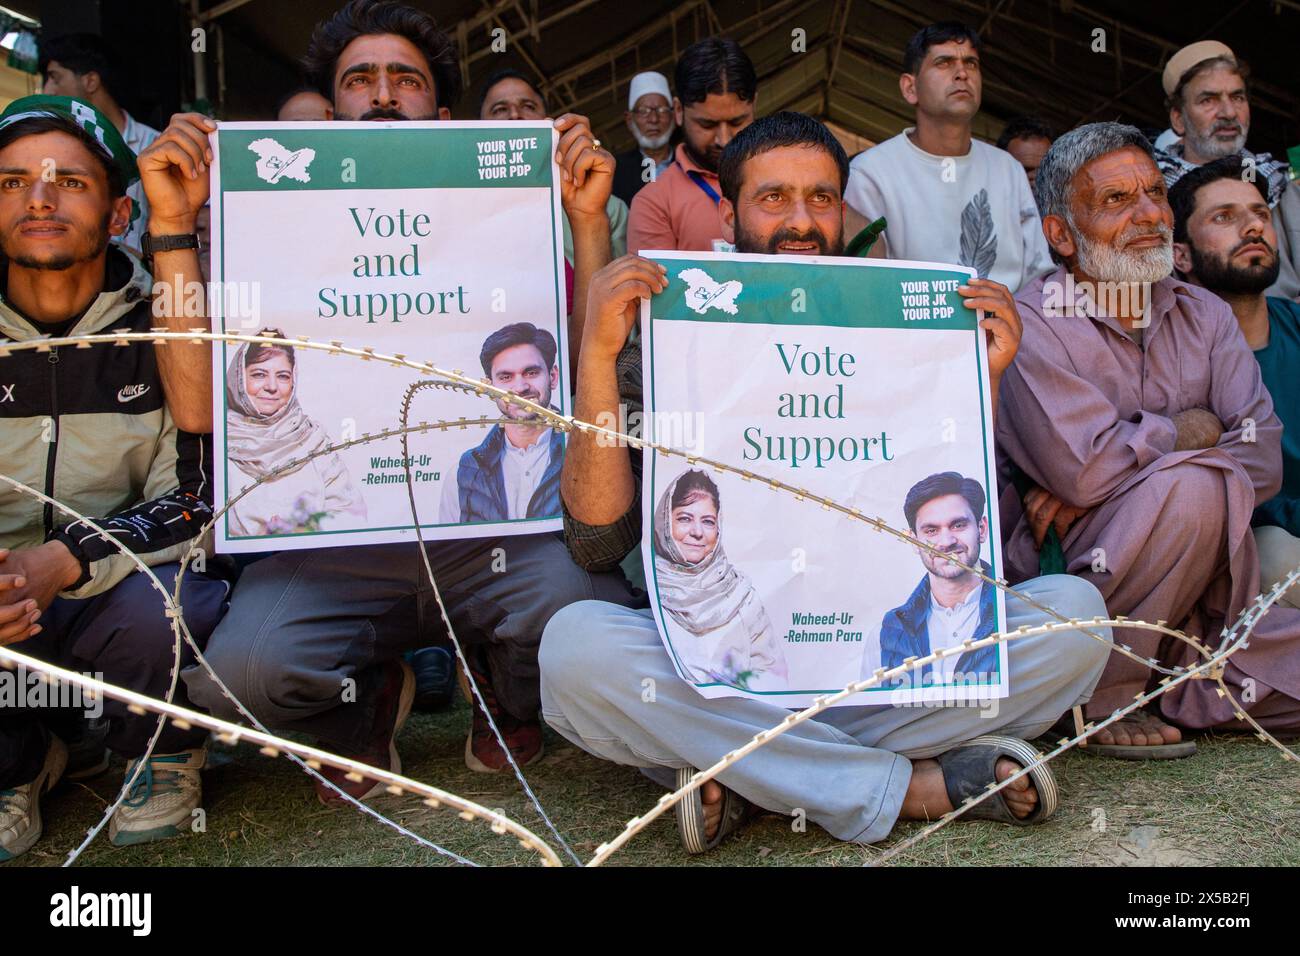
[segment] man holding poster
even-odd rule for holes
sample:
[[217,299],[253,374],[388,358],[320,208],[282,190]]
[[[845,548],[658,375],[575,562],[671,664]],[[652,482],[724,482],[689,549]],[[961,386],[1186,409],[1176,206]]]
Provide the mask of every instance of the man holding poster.
[[[933,819],[994,782],[1006,780],[1034,757],[1026,740],[1042,733],[1070,706],[1089,697],[1107,657],[1109,631],[1097,627],[1018,639],[1009,643],[1010,696],[991,708],[858,706],[838,708],[791,728],[684,799],[678,809],[679,833],[691,853],[710,848],[740,825],[750,804],[787,815],[799,809],[839,839],[873,843],[886,837],[897,819]],[[679,676],[651,613],[588,600],[560,611],[547,625],[541,652],[543,714],[555,730],[590,753],[639,769],[668,786],[784,720],[789,711],[762,695],[705,697]],[[843,251],[843,190],[849,167],[843,150],[823,125],[801,114],[779,113],[748,126],[725,150],[721,167],[723,223],[740,252],[837,256]],[[576,417],[597,423],[618,421],[620,401],[638,405],[642,392],[640,341],[626,342],[643,297],[662,295],[670,284],[664,265],[631,255],[610,264],[594,279],[578,379]],[[640,453],[583,433],[571,442],[562,477],[567,544],[581,566],[600,569],[617,563],[641,539]],[[1008,289],[992,281],[970,280],[958,290],[966,308],[985,310],[989,388],[994,391],[1019,346],[1019,319]],[[1023,777],[966,814],[1021,824],[1046,819],[1056,806],[1056,783],[1045,766]],[[1026,583],[1022,592],[1067,618],[1090,618],[1106,613],[1095,587],[1074,577],[1051,576]],[[1054,619],[1017,598],[1007,598],[1005,631]],[[865,432],[858,444],[821,446],[823,455],[897,454]],[[696,304],[744,301],[723,281]],[[772,511],[764,523],[777,525],[781,500],[765,489]],[[812,443],[797,446],[795,457],[807,464]],[[789,302],[791,289],[772,289],[772,295]],[[835,361],[835,368],[852,372],[851,363]],[[715,404],[718,389],[703,392]]]
[[[207,168],[220,157],[222,174],[214,189],[214,236],[222,214],[243,225],[214,255],[215,279],[262,282],[262,306],[288,336],[345,339],[356,345],[396,344],[404,329],[420,355],[440,351],[446,367],[471,368],[487,334],[515,314],[552,325],[561,344],[564,324],[555,185],[578,238],[609,231],[604,210],[612,181],[613,158],[594,141],[585,118],[571,114],[501,136],[519,140],[527,161],[508,164],[504,145],[477,125],[442,131],[397,121],[447,119],[461,86],[456,46],[426,13],[397,3],[354,0],[318,26],[306,59],[339,120],[375,121],[371,127],[303,123],[266,130],[226,128],[210,149],[203,117],[180,115],[141,162],[143,175],[157,179],[164,221],[184,231],[208,197]],[[398,769],[395,738],[411,706],[415,680],[401,655],[435,641],[441,620],[415,543],[400,452],[361,447],[340,451],[365,499],[368,519],[339,511],[344,534],[400,534],[343,551],[313,529],[252,544],[253,550],[288,548],[247,566],[232,598],[230,625],[212,636],[206,659],[237,698],[274,731],[306,732],[327,748],[375,766]],[[543,625],[557,609],[582,598],[631,599],[623,576],[578,569],[555,535],[534,533],[505,537],[493,526],[480,538],[456,526],[427,547],[434,574],[489,710],[518,764],[538,759],[542,752],[536,656]],[[297,349],[303,407],[341,432],[350,420],[357,433],[393,426],[404,384],[392,370]],[[472,770],[497,771],[508,765],[484,712],[476,707],[464,757]],[[183,673],[195,701],[223,719],[241,719],[233,704],[202,668]],[[437,481],[455,481],[455,468],[429,466],[409,463],[426,519],[437,516]],[[210,397],[190,393],[213,374],[190,367],[189,387],[168,391],[168,398],[201,415]],[[188,251],[160,254],[159,278],[193,277],[198,258]],[[423,439],[446,443],[452,467],[465,448],[460,430],[412,440],[413,458]],[[379,784],[324,771],[341,789],[359,798],[380,791]],[[339,230],[365,251],[340,266]],[[497,409],[476,396],[463,414],[495,418]],[[428,199],[442,226],[418,205],[438,182],[449,187]],[[337,792],[317,783],[322,802],[337,803]],[[350,389],[329,377],[354,375]],[[320,334],[329,321],[347,332]]]

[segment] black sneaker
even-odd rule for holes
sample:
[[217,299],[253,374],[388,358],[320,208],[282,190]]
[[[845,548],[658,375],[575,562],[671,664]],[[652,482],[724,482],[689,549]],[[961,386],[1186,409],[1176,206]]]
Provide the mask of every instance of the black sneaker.
[[68,748],[68,759],[64,777],[70,780],[82,780],[94,777],[106,771],[110,763],[110,754],[105,742],[110,725],[105,717],[87,719],[80,721],[75,731],[64,738]]
[[438,646],[434,646],[412,651],[407,658],[415,674],[416,687],[414,703],[414,710],[427,713],[444,710],[449,707],[453,699],[455,683],[455,660],[448,649]]

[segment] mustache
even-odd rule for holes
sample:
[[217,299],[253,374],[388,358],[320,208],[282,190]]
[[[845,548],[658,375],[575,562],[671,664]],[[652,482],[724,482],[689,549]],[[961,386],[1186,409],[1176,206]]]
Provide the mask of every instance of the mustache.
[[389,108],[379,107],[370,109],[359,117],[359,121],[366,121],[382,119],[405,121],[409,119],[405,114],[398,110]]
[[1139,239],[1157,236],[1168,241],[1172,238],[1172,231],[1169,226],[1162,222],[1153,229],[1140,227],[1132,227],[1124,231],[1119,238],[1118,242],[1120,246],[1126,245],[1130,242]]
[[44,223],[55,223],[65,225],[71,225],[70,221],[62,217],[56,215],[44,216],[29,215],[24,216],[17,221],[16,225],[20,226],[25,223],[33,223],[37,222]]
[[1269,243],[1262,236],[1257,238],[1243,240],[1232,249],[1230,256],[1234,255],[1246,247],[1252,245],[1259,245],[1264,247],[1274,256],[1278,255],[1276,247]]
[[774,233],[770,240],[770,247],[774,249],[782,242],[814,242],[824,251],[830,247],[827,237],[818,229],[814,228],[802,233],[787,227],[784,227]]

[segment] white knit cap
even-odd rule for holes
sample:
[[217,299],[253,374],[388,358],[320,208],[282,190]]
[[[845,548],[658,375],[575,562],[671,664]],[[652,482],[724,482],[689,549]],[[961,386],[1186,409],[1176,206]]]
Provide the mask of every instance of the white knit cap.
[[634,110],[639,99],[646,94],[657,93],[661,95],[671,104],[672,98],[668,82],[665,76],[657,72],[650,71],[640,73],[633,77],[630,85],[628,103],[628,111]]

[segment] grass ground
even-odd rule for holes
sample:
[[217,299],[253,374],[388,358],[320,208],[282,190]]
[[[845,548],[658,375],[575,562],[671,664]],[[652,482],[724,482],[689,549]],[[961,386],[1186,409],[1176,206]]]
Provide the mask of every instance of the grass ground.
[[[1198,756],[1181,762],[1127,763],[1068,753],[1054,763],[1064,805],[1048,824],[1025,828],[958,820],[897,859],[911,865],[1093,866],[1098,865],[1299,865],[1300,857],[1300,767],[1257,739],[1233,736],[1202,738]],[[248,747],[213,750],[214,766],[204,774],[207,832],[138,847],[114,848],[103,834],[81,857],[81,864],[104,866],[237,866],[442,865],[450,862],[354,810],[328,810],[319,805],[305,775],[285,759],[269,760]],[[636,771],[597,761],[548,732],[546,757],[528,770],[528,780],[565,838],[585,860],[628,819],[649,809],[662,791]],[[728,866],[860,865],[919,827],[901,823],[888,842],[871,848],[839,843],[811,824],[800,834],[785,817],[763,816],[711,854],[691,859],[680,849],[670,812],[657,821],[610,861],[612,865],[693,865]],[[505,812],[555,845],[513,777],[471,774],[461,760],[470,711],[462,702],[448,713],[414,716],[399,738],[406,774]],[[482,865],[531,865],[537,857],[479,823],[464,823],[453,812],[429,809],[412,798],[384,796],[372,805],[419,834]],[[8,865],[58,866],[99,817],[121,781],[122,765],[117,761],[109,772],[85,784],[63,784],[45,800],[45,836],[26,856]]]

